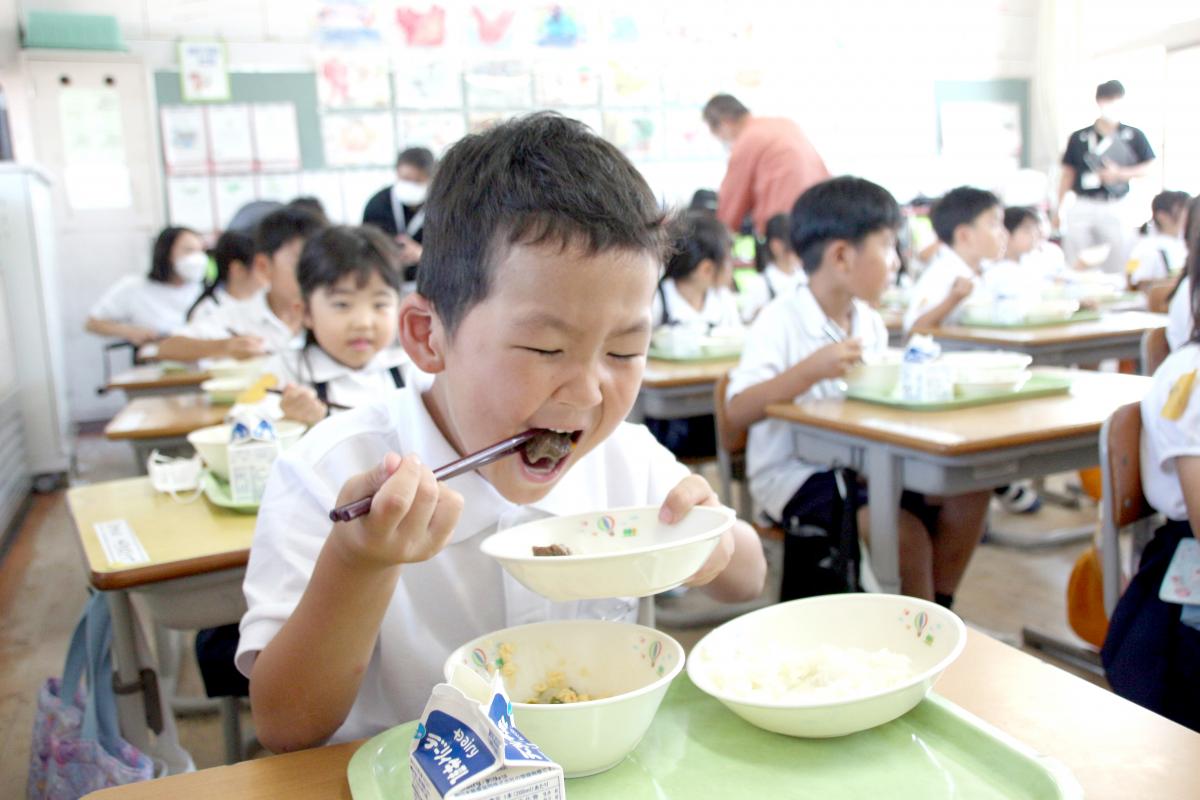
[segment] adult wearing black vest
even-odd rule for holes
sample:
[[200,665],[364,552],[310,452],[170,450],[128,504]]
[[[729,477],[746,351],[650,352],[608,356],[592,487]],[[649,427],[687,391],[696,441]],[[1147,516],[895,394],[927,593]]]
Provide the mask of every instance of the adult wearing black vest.
[[423,147],[412,147],[399,152],[396,163],[397,180],[391,185],[382,189],[370,198],[363,211],[363,224],[376,226],[393,237],[401,249],[406,281],[414,280],[422,249],[421,245],[424,219],[424,205],[427,189],[436,167],[436,161],[431,151]]
[[[1120,81],[1112,80],[1098,86],[1095,94],[1100,114],[1093,124],[1071,134],[1063,157],[1057,209],[1061,209],[1063,200],[1068,192],[1074,192],[1075,202],[1067,216],[1063,244],[1068,263],[1075,265],[1082,249],[1101,244],[1110,244],[1108,255],[1101,267],[1106,272],[1122,272],[1126,259],[1127,241],[1132,231],[1131,213],[1125,208],[1131,179],[1144,176],[1156,156],[1144,133],[1140,129],[1120,123],[1121,104],[1126,92]],[[1053,220],[1056,229],[1061,226],[1057,210]]]

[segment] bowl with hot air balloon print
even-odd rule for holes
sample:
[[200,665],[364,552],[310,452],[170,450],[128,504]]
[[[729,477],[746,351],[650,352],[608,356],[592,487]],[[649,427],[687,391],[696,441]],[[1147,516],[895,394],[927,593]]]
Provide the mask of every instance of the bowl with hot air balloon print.
[[801,599],[761,609],[723,624],[697,643],[688,660],[688,674],[693,683],[747,721],[766,730],[794,736],[816,738],[842,736],[884,724],[908,712],[923,699],[946,668],[962,653],[966,639],[965,625],[953,612],[934,603],[899,595],[877,594],[840,594]]
[[486,680],[501,675],[513,706],[514,720],[518,729],[564,769],[566,777],[588,776],[615,767],[638,745],[651,723],[672,680],[682,671],[686,656],[682,647],[673,637],[649,627],[608,621],[579,619],[542,622],[507,628],[472,640],[455,650],[443,665],[446,680],[460,686],[463,681],[455,674],[462,667]]

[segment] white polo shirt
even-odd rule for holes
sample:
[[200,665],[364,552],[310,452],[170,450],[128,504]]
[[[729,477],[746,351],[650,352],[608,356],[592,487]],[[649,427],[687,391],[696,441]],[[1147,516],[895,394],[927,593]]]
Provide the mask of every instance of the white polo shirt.
[[739,296],[739,301],[742,317],[747,324],[754,319],[758,312],[772,300],[798,285],[807,285],[808,281],[807,275],[801,267],[791,274],[786,273],[771,262],[764,271],[747,276]]
[[1172,520],[1188,520],[1188,514],[1175,462],[1178,457],[1200,457],[1200,373],[1196,378],[1189,396],[1182,401],[1182,414],[1176,419],[1168,419],[1163,412],[1173,388],[1187,373],[1200,371],[1200,344],[1193,343],[1185,346],[1170,355],[1154,374],[1152,388],[1141,404],[1143,430],[1141,440],[1141,467],[1143,490],[1151,506]]
[[1190,340],[1195,322],[1192,313],[1192,302],[1190,277],[1184,276],[1169,304],[1168,311],[1168,322],[1166,332],[1169,346],[1172,351],[1177,350]]
[[[512,625],[557,618],[600,617],[634,620],[637,605],[632,599],[553,603],[518,585],[478,547],[488,533],[532,519],[633,505],[658,505],[689,472],[641,426],[623,424],[604,443],[575,463],[543,500],[525,507],[512,504],[476,473],[466,473],[447,482],[466,499],[463,514],[446,548],[431,560],[403,567],[354,705],[332,741],[344,741],[373,734],[419,716],[433,686],[443,680],[442,665],[452,650],[474,637]],[[249,611],[243,616],[236,666],[249,676],[257,653],[268,644],[297,606],[331,526],[327,514],[347,478],[376,467],[388,452],[415,453],[428,465],[443,465],[459,457],[433,422],[420,396],[432,383],[432,377],[414,371],[412,384],[377,403],[330,417],[319,424],[276,461],[261,504],[244,586]]]
[[975,291],[965,299],[942,321],[942,325],[953,325],[959,323],[965,306],[974,302],[985,302],[990,299],[990,293],[981,278],[951,247],[942,244],[930,264],[922,273],[913,287],[909,306],[904,315],[903,328],[905,333],[909,332],[917,320],[932,308],[948,297],[955,280],[960,277],[972,280],[975,284]]
[[[767,305],[750,327],[739,365],[731,372],[727,400],[754,386],[776,377],[832,341],[825,332],[826,325],[837,326],[826,315],[808,287],[796,287],[792,292]],[[799,428],[784,421],[767,418],[750,426],[746,455],[748,484],[757,509],[780,521],[785,506],[810,476],[830,466],[804,460],[804,437]],[[853,306],[853,323],[849,336],[860,339],[865,352],[887,349],[888,335],[883,318],[866,303],[855,300]],[[805,394],[794,399],[822,399],[842,395],[838,380],[826,380],[816,384]]]
[[393,367],[399,369],[402,381],[407,381],[409,371],[414,369],[407,354],[398,343],[379,351],[367,365],[360,369],[354,369],[336,360],[314,343],[300,349],[278,353],[269,360],[265,371],[272,373],[279,379],[280,386],[293,383],[316,388],[317,384],[325,384],[328,401],[353,408],[379,401],[398,387],[391,372]]
[[234,335],[255,336],[263,339],[269,352],[279,352],[302,347],[304,342],[303,330],[294,333],[270,308],[265,290],[242,302],[217,306],[213,311],[202,318],[194,318],[188,323],[174,331],[174,335],[197,339],[212,340],[227,339]]
[[[652,307],[652,324],[656,327],[666,324],[678,324],[682,325],[715,328],[742,328],[742,322],[736,298],[732,292],[725,288],[710,288],[706,293],[703,308],[699,310],[695,309],[679,292],[674,279],[669,278],[662,281],[660,289],[655,292]],[[665,297],[666,304],[665,314],[663,302]]]
[[1186,244],[1180,236],[1170,236],[1156,232],[1139,237],[1129,253],[1130,282],[1135,285],[1142,282],[1164,280],[1183,268],[1187,255]]
[[256,296],[265,294],[266,290],[262,289],[246,298],[240,299],[236,298],[225,289],[224,284],[216,287],[212,295],[203,299],[196,305],[187,321],[191,322],[202,321],[219,312],[225,307],[246,304],[252,307],[262,301]]
[[151,329],[164,336],[169,335],[184,323],[186,313],[202,292],[202,285],[198,281],[175,285],[150,280],[142,275],[130,275],[122,278],[110,287],[90,309],[89,316],[98,319],[138,326]]

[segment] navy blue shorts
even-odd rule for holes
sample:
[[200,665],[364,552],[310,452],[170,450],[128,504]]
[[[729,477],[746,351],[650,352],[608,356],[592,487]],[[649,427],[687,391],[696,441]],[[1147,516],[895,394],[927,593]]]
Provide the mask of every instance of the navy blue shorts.
[[[804,483],[784,508],[782,521],[784,529],[800,525],[812,525],[831,532],[835,524],[833,517],[838,491],[833,470],[815,473]],[[940,506],[930,504],[922,494],[905,490],[901,492],[900,507],[915,516],[930,533],[935,532],[941,511]],[[857,472],[846,469],[845,475],[852,485],[847,488],[855,511],[868,504],[868,486],[860,480]]]

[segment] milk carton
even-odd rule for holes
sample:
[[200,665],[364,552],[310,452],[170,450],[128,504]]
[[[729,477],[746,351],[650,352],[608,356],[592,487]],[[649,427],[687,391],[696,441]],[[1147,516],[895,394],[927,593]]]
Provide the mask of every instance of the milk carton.
[[523,736],[512,722],[512,708],[498,676],[492,685],[490,703],[481,704],[450,684],[437,684],[424,710],[410,749],[410,767],[413,797],[417,800],[436,800],[442,798],[468,798],[472,800],[562,800],[566,797],[563,770],[543,754],[538,747]]
[[233,502],[241,504],[257,504],[261,499],[272,464],[279,452],[279,445],[274,426],[268,418],[255,413],[245,412],[235,416],[231,427],[230,442],[227,450],[230,491]]
[[901,366],[899,390],[901,399],[908,402],[925,403],[942,402],[950,400],[954,397],[954,376],[951,369],[938,361],[941,351],[940,347],[929,335],[915,334],[910,339],[906,348]]

